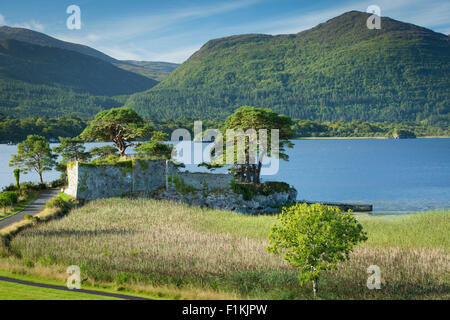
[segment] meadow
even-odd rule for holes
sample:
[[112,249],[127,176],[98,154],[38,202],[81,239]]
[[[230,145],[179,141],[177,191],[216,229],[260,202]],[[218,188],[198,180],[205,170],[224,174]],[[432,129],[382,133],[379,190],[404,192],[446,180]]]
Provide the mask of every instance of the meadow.
[[[85,283],[92,285],[101,285],[129,291],[153,293],[158,291],[176,298],[205,298],[220,299],[224,298],[277,299],[309,299],[313,297],[311,286],[299,287],[296,272],[279,257],[266,253],[267,237],[271,226],[275,221],[275,216],[248,216],[225,211],[217,211],[162,201],[142,199],[110,199],[94,201],[72,211],[65,217],[32,227],[19,233],[10,244],[10,254],[0,259],[0,269],[51,277],[71,264],[80,265]],[[368,234],[369,240],[355,248],[350,261],[340,264],[338,270],[323,275],[320,280],[319,299],[450,299],[450,241],[448,234],[450,227],[450,210],[440,210],[395,217],[357,215]],[[366,288],[367,268],[371,265],[378,265],[382,273],[382,286],[380,290],[370,290]]]

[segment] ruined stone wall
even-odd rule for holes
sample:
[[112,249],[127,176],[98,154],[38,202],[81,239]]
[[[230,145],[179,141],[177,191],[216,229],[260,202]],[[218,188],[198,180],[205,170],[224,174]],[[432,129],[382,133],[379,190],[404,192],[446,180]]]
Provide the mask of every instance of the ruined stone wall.
[[201,173],[181,172],[177,174],[183,180],[185,184],[193,187],[199,190],[206,190],[229,189],[231,185],[231,182],[233,178],[230,174],[221,174]]
[[95,165],[76,162],[68,164],[68,187],[64,192],[78,199],[90,200],[114,197],[118,197],[131,194],[144,193],[149,193],[161,188],[167,188],[168,184],[168,176],[172,177],[177,176],[183,180],[185,184],[191,186],[196,189],[209,190],[230,188],[230,183],[232,179],[231,175],[223,174],[179,172],[172,162],[167,162],[164,160],[138,160],[133,160],[120,162],[114,165]]
[[[274,213],[279,211],[279,207],[296,201],[297,191],[293,188],[267,195],[256,195],[251,199],[244,199],[243,195],[234,192],[231,188],[232,175],[224,174],[180,172],[172,163],[164,160],[136,160],[124,161],[114,165],[97,165],[80,163],[76,162],[68,164],[68,176],[69,184],[65,192],[78,199],[85,200],[91,200],[132,195],[150,195],[155,198],[180,202],[216,209],[222,209],[245,213]],[[163,188],[164,192],[149,193]]]
[[122,161],[115,165],[95,165],[76,162],[68,165],[68,178],[69,184],[65,192],[79,199],[91,200],[103,198],[117,197],[129,194],[143,192],[141,193],[149,192],[166,187],[166,178],[167,174],[174,170],[173,165],[163,160],[152,161],[140,160]]

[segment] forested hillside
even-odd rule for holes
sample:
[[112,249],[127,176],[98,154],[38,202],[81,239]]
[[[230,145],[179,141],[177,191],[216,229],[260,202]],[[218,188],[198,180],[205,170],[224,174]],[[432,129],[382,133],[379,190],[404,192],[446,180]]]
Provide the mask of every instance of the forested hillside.
[[179,65],[161,62],[120,61],[89,47],[59,40],[38,32],[22,28],[0,27],[0,112],[8,116],[21,118],[37,116],[60,117],[69,115],[88,118],[94,116],[99,110],[122,106],[130,94],[147,90],[158,83],[154,78],[163,79]]
[[67,115],[83,117],[92,117],[101,110],[122,106],[128,96],[117,96],[113,97],[103,96],[95,96],[85,93],[77,93],[72,90],[44,85],[29,84],[22,81],[0,78],[0,113],[9,116],[21,118],[35,116],[61,117]]
[[102,109],[120,106],[126,99],[119,95],[127,95],[148,89],[154,86],[158,82],[148,78],[119,68],[108,62],[73,51],[62,49],[31,44],[14,40],[0,40],[0,112],[12,116],[24,117],[36,115],[61,116],[69,114],[84,116],[92,116]]
[[31,44],[14,40],[0,40],[0,78],[5,79],[10,79],[22,81],[31,84],[56,86],[71,89],[77,92],[88,93],[96,95],[116,95],[129,94],[148,89],[156,85],[157,81],[121,69],[109,63],[99,59],[68,50]]
[[382,30],[370,30],[365,26],[369,14],[353,11],[335,18],[312,29],[293,35],[272,36],[255,34],[229,37],[210,41],[158,85],[149,91],[131,96],[126,105],[135,108],[138,112],[164,118],[175,118],[187,115],[203,119],[227,116],[235,109],[242,105],[250,105],[258,107],[268,107],[291,117],[324,121],[351,120],[394,122],[408,120],[429,124],[448,125],[450,104],[450,45],[448,36],[417,26],[382,17]]

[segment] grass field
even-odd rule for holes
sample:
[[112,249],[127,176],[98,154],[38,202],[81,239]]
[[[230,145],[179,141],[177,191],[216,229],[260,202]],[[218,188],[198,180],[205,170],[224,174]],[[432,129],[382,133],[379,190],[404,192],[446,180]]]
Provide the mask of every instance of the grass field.
[[[54,220],[23,231],[11,243],[11,249],[16,257],[5,256],[0,262],[0,269],[12,269],[16,272],[40,274],[49,278],[69,265],[75,264],[80,266],[87,283],[107,285],[137,292],[159,292],[160,296],[168,295],[177,298],[208,298],[307,299],[312,298],[311,286],[299,287],[295,270],[286,265],[281,257],[268,254],[265,249],[268,232],[275,220],[274,216],[248,216],[222,211],[215,211],[155,200],[108,199],[95,201],[75,210],[60,220]],[[340,265],[338,271],[324,275],[320,281],[319,299],[450,299],[450,241],[448,235],[450,228],[450,210],[444,211],[434,211],[398,217],[377,217],[364,215],[358,216],[368,234],[369,240],[355,249],[350,261]],[[382,290],[367,290],[366,283],[368,275],[365,270],[371,265],[378,265],[382,272]]]
[[81,293],[64,291],[46,288],[42,288],[8,282],[0,281],[0,300],[69,300],[119,300],[113,298]]

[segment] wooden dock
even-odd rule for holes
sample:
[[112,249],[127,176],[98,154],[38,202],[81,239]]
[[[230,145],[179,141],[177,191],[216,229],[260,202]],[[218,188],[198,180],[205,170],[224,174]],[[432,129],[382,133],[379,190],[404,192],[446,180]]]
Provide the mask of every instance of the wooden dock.
[[373,211],[373,205],[365,204],[356,204],[336,203],[318,202],[300,201],[298,202],[300,203],[304,203],[311,204],[320,203],[329,206],[338,207],[340,210],[345,211],[351,210],[354,212],[369,212]]

